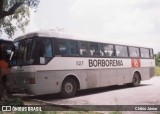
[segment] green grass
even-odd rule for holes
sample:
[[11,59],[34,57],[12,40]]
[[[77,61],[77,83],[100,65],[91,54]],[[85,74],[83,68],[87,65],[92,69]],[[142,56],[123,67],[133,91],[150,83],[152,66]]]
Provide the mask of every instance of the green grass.
[[122,114],[122,112],[116,111],[112,112],[108,114]]
[[156,67],[155,71],[156,75],[156,76],[160,76],[160,67]]
[[[10,100],[6,101],[0,100],[0,105],[23,105],[23,100],[20,98],[11,98]],[[1,113],[0,112],[0,114],[1,114]]]
[[[54,110],[59,110],[57,111],[49,111],[35,112],[34,111],[30,112],[24,112],[26,111],[22,112],[24,111],[20,112],[22,111],[12,112],[4,112],[0,111],[0,114],[101,114],[101,113],[93,111],[83,111],[77,110],[70,108],[72,109],[67,109],[60,107],[55,107],[57,106],[53,107],[55,106],[51,107],[53,110],[56,109]],[[21,106],[25,106],[25,102],[24,104],[23,99],[19,98],[12,98],[7,102],[5,102],[0,105],[6,105]],[[66,111],[63,111],[64,110]]]

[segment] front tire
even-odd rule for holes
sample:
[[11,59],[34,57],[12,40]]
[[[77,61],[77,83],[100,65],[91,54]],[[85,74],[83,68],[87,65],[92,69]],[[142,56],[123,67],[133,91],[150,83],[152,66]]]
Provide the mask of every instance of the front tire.
[[63,81],[61,89],[61,93],[60,93],[63,98],[67,98],[72,97],[76,94],[77,89],[77,85],[75,80],[71,78],[67,78]]

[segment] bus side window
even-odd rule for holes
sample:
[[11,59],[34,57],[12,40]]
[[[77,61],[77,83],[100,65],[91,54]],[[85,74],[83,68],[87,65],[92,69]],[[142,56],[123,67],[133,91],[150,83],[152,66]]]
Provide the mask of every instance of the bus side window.
[[68,46],[67,44],[68,49],[67,47],[68,51],[67,49],[67,55],[72,56],[78,55],[77,42],[76,41],[68,40]]
[[128,57],[128,54],[127,47],[125,46],[116,45],[115,48],[116,46],[116,53],[117,57]]
[[139,48],[133,47],[129,47],[129,53],[130,57],[139,57],[140,56],[139,52]]
[[52,51],[52,47],[51,40],[46,40],[45,43],[45,57],[50,58],[54,57],[53,56]]
[[109,57],[114,56],[114,49],[113,45],[109,44],[100,44],[100,56],[104,56]]
[[65,56],[73,56],[78,55],[77,42],[75,41],[69,40],[59,39],[58,42],[58,50],[60,54],[60,55]]
[[44,39],[40,41],[39,44],[40,45],[39,50],[39,54],[40,64],[45,64],[50,61],[53,56],[52,43],[51,39]]
[[83,56],[89,56],[90,54],[90,53],[88,49],[88,43],[86,42],[81,41],[80,43],[79,41],[79,47],[80,55]]
[[150,58],[149,49],[144,48],[140,48],[141,56],[143,58]]
[[58,40],[58,45],[59,51],[61,55],[67,55],[67,41],[62,39]]
[[102,50],[100,50],[100,56],[104,56],[104,51]]
[[91,43],[93,42],[89,43],[89,49],[90,53],[89,51],[90,56],[98,56],[99,55],[98,50],[98,43]]
[[154,57],[153,50],[153,49],[148,50],[150,51],[150,57],[153,58]]

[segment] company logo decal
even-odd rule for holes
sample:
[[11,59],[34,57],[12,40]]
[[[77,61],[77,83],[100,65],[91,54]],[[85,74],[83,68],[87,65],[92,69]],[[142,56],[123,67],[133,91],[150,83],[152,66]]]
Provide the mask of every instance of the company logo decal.
[[140,59],[131,59],[132,68],[133,67],[140,67],[141,65]]
[[91,60],[93,59],[89,59],[89,67],[108,67],[119,66],[123,66],[123,61],[121,60],[107,60],[95,59]]

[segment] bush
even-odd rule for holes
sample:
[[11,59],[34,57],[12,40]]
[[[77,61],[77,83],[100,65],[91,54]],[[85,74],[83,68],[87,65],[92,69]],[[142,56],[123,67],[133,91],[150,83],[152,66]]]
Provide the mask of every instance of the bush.
[[156,67],[155,71],[156,75],[156,76],[160,76],[160,67]]

